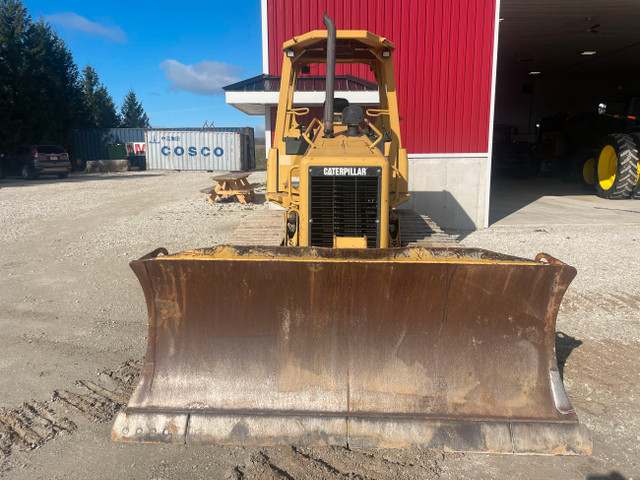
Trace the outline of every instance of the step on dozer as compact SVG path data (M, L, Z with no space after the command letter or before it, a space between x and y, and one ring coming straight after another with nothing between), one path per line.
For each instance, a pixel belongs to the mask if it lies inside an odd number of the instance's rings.
M561 454L586 454L592 450L587 430L580 425L563 388L555 357L555 320L561 300L576 270L543 253L531 261L477 249L401 247L402 223L396 207L407 200L407 155L401 144L391 41L365 31L337 31L325 14L326 31L311 31L284 44L282 79L274 142L268 156L267 199L283 207L283 247L221 246L169 255L162 248L130 264L144 290L149 314L148 348L139 382L127 407L116 418L111 437L118 441L258 445L340 445L352 447L420 447L466 451ZM333 97L335 63L362 63L369 66L378 84L379 104L367 109ZM323 120L308 117L310 108L293 104L297 76L316 63L327 63L327 93Z

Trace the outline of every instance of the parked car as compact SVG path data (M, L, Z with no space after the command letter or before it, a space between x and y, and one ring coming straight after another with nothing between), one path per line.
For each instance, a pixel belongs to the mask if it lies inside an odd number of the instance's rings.
M66 178L71 170L71 166L68 153L63 147L55 145L20 145L1 158L0 159L0 179L7 175L21 175L23 179L28 180L37 178L41 175L55 175L61 178Z

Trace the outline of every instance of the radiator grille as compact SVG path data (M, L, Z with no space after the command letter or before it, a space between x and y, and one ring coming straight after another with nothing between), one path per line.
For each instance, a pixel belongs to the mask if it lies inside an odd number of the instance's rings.
M368 248L378 247L379 208L379 176L310 176L310 242L311 246L333 247L333 235L344 237L361 237L366 235Z

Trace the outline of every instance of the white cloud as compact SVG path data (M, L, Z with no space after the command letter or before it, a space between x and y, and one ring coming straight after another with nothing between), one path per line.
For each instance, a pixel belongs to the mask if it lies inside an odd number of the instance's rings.
M239 81L240 76L243 68L222 62L208 61L202 61L194 65L186 65L176 60L170 59L166 59L158 65L165 71L165 77L172 83L170 90L183 90L202 95L206 95L223 94L222 87Z
M265 135L265 125L264 123L257 127L255 127L255 135L261 137Z
M126 43L126 33L118 26L108 27L96 22L94 22L82 16L72 12L64 12L64 13L45 15L46 21L52 24L86 33L93 36L102 37L117 43Z

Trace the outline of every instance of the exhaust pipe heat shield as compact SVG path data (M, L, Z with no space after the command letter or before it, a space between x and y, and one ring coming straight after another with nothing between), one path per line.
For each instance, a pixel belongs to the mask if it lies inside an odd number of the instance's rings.
M453 248L341 249L278 247L219 247L165 256L147 256L130 264L143 288L149 312L148 349L139 382L126 409L117 416L111 438L120 441L262 445L285 443L297 445L347 445L351 447L402 447L411 445L461 451L564 454L590 454L591 442L585 428L579 425L559 377L555 354L555 320L561 300L576 270L542 253L536 262L477 249Z

